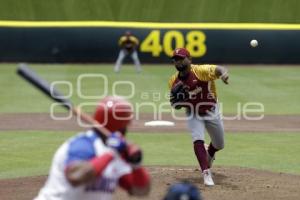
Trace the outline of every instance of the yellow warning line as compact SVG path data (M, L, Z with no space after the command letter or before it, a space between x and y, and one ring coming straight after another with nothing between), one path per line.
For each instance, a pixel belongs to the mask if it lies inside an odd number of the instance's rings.
M63 28L72 27L101 27L124 28L134 28L157 29L216 29L222 29L227 30L225 29L254 30L300 30L300 24L279 24L257 23L164 23L142 22L123 22L101 21L0 21L0 27L9 27L16 28L21 27L36 28L59 27Z

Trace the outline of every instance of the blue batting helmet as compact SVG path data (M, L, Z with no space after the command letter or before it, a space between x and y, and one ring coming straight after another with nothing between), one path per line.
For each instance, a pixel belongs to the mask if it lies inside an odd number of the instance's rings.
M199 191L195 186L191 184L186 182L181 182L183 183L178 183L173 185L169 188L164 200L203 200Z

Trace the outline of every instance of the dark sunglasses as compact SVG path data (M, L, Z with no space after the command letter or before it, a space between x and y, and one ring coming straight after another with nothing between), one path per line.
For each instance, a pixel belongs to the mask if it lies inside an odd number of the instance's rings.
M185 58L177 56L176 56L171 58L173 59L171 60L176 61L183 60Z

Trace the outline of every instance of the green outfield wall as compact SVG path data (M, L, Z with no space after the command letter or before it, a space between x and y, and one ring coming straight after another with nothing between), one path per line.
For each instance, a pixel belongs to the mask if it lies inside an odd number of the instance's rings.
M183 0L92 0L0 0L0 20L51 20L69 21L86 20L109 21L136 21L159 22L224 22L237 23L241 22L262 23L300 23L300 11L299 13L300 4L300 0Z
M139 52L139 56L143 63L170 63L170 58L175 47L184 47L188 49L195 62L200 63L300 63L300 25L272 24L243 24L181 23L133 23L111 22L23 22L0 21L0 62L7 62L114 62L119 52L118 41L120 36L127 30L131 31L140 39ZM255 48L251 47L249 43L254 38L258 41L259 45Z

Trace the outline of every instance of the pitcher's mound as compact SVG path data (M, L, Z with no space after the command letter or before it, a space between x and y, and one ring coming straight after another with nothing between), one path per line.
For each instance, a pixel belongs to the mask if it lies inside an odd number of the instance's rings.
M242 200L257 199L272 200L277 199L294 200L300 198L300 176L281 173L276 173L252 169L235 167L214 167L213 170L214 180L216 185L213 187L204 187L202 176L199 170L195 167L163 167L149 167L152 177L152 189L149 197L142 199L149 200L162 200L163 196L166 192L167 188L172 184L181 181L188 181L196 185L201 192L205 200ZM122 192L117 192L117 199L129 199L127 195ZM133 200L138 198L129 198Z
M166 166L160 167L158 166L148 167L152 177L152 189L150 195L142 199L147 200L161 200L166 192L167 188L172 184L181 181L189 181L197 186L206 200L239 200L260 199L269 200L279 199L290 200L299 199L300 195L300 176L281 173L276 173L252 169L233 167L214 167L213 170L214 180L216 184L214 187L204 187L201 174L197 167L184 167ZM23 200L32 199L37 193L40 187L43 185L46 178L45 176L41 176L37 177L31 177L14 179L0 180L0 195L1 199L10 200ZM129 196L121 190L118 190L114 197L115 200L127 200L131 199L136 200L141 198L134 198Z

